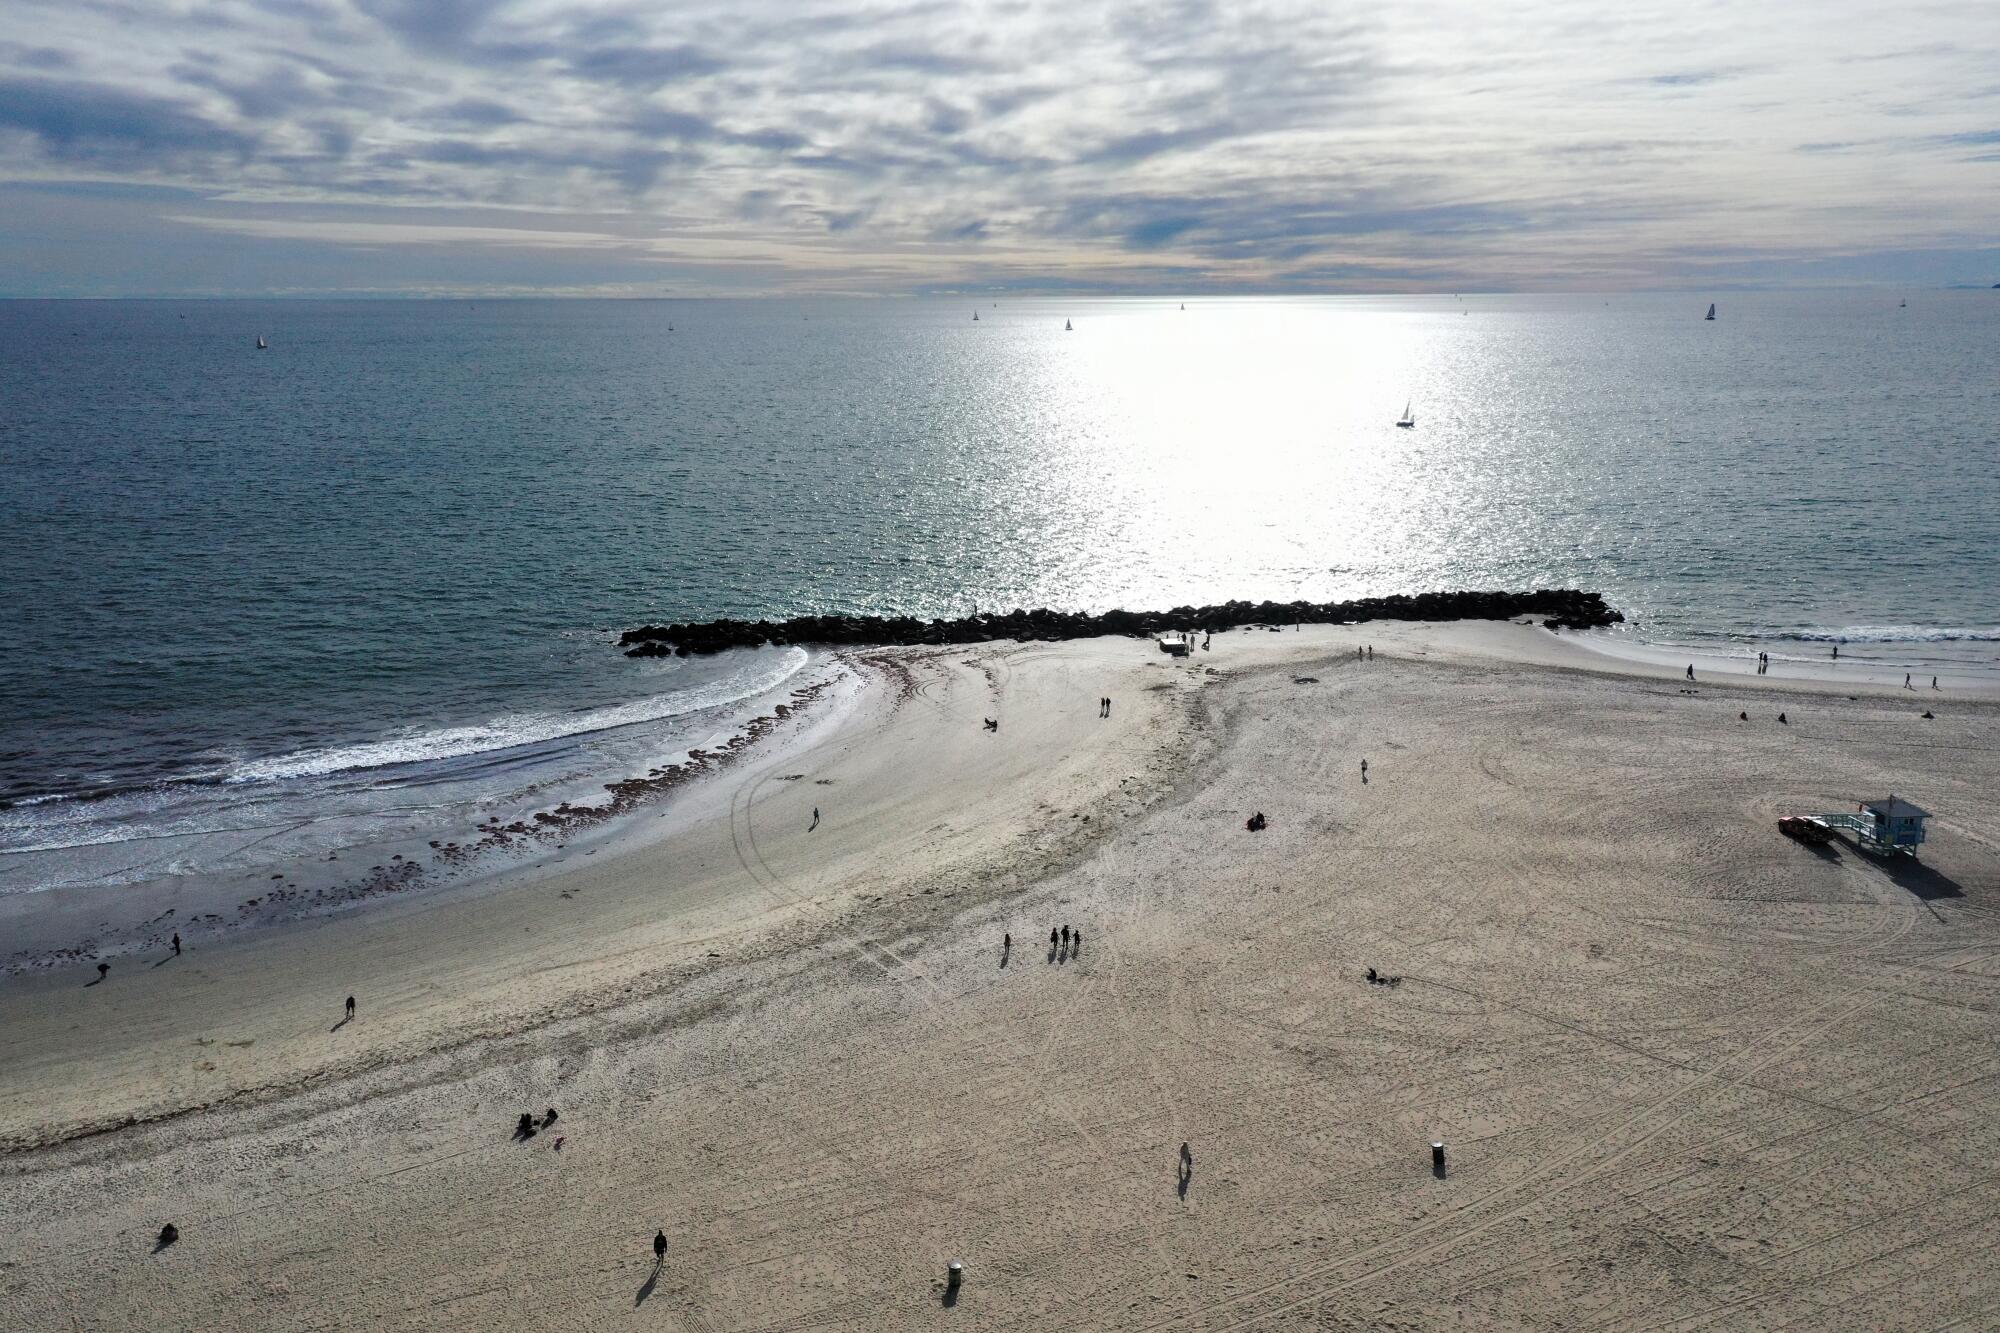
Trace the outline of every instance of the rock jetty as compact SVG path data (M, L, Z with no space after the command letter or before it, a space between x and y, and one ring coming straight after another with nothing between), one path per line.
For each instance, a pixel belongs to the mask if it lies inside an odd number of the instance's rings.
M1484 591L1435 592L1328 603L1235 601L1202 607L1182 606L1163 611L1064 612L1044 608L943 619L854 615L805 616L779 621L725 619L696 623L647 626L625 631L618 642L633 657L701 654L772 644L872 646L961 644L996 640L1052 641L1111 635L1150 636L1169 631L1218 631L1246 625L1357 624L1372 621L1443 621L1540 617L1545 627L1580 629L1611 625L1625 619L1597 593L1574 590L1537 590L1524 592Z

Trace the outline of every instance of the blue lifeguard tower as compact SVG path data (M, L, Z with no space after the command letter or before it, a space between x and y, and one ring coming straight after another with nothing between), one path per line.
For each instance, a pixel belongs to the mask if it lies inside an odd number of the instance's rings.
M1851 833L1863 849L1880 854L1901 854L1915 856L1919 845L1925 840L1924 822L1929 816L1928 812L1910 802L1892 795L1885 798L1858 802L1855 813L1822 814L1819 819L1830 827Z

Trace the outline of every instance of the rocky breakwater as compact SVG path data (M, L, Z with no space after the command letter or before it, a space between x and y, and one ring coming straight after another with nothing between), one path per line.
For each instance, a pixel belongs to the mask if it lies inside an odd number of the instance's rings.
M1372 621L1444 621L1538 617L1547 628L1594 629L1624 620L1597 592L1553 589L1521 592L1489 591L1434 592L1328 603L1235 601L1202 607L1182 606L1163 611L1063 612L1044 608L943 619L854 615L806 616L779 621L726 619L694 623L647 626L625 631L619 643L633 657L702 654L772 644L865 646L962 644L997 640L1052 641L1112 635L1149 636L1172 631L1217 631L1249 625L1356 624Z

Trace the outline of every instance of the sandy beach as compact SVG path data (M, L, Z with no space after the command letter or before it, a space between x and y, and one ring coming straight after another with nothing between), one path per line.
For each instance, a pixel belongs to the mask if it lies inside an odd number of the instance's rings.
M16 1329L745 1328L1983 1328L2000 1321L2000 1181L1988 1167L2000 1142L2000 701L1968 694L1647 668L1514 624L1233 631L1183 662L1130 639L851 654L861 688L801 713L731 765L663 802L658 832L607 840L470 891L430 894L119 965L101 985L84 966L0 979L0 1324ZM1895 793L1934 812L1921 861L1882 862L1844 841L1817 851L1778 836L1776 816ZM516 1118L553 1107L557 1123L517 1142Z

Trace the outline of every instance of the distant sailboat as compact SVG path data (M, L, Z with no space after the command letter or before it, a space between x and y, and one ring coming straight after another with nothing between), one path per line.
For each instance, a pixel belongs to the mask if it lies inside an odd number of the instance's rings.
M1401 417L1393 424L1400 428L1413 428L1417 422L1411 409L1413 400L1409 400L1406 404L1405 410Z
M974 322L978 322L979 316L976 310L973 313L972 318Z
M1899 302L1899 308L1907 308L1907 300L1902 298Z
M1073 324L1066 318L1065 325L1065 331L1073 331Z
M1704 318L1707 322L1716 320L1716 307L1714 303L1711 303Z
M1179 307L1181 311L1185 311L1186 307L1184 301Z
M268 345L265 338L260 334L256 340L256 348L260 350L267 349Z

